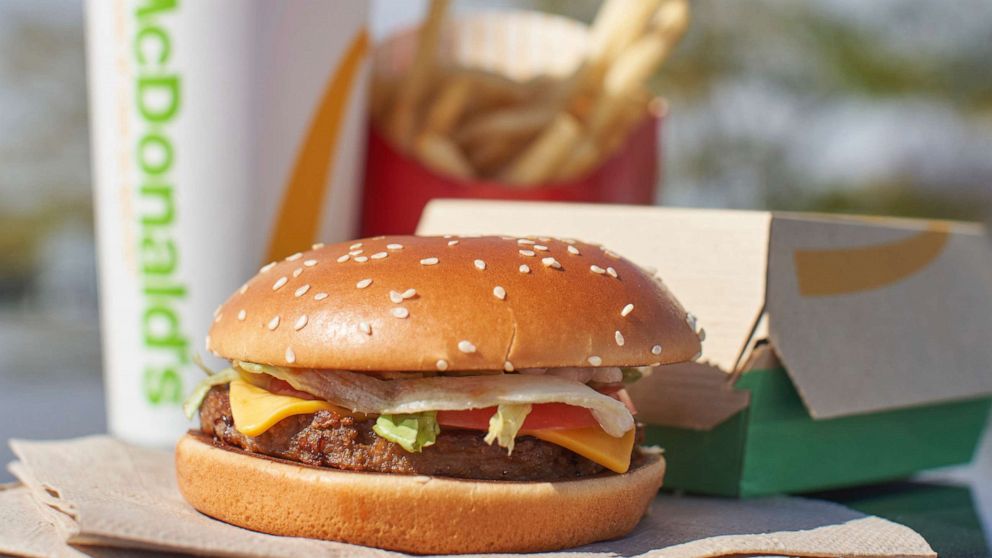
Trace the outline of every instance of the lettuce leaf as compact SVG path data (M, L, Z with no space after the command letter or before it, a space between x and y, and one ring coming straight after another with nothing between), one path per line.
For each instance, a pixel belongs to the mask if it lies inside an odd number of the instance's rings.
M507 448L509 454L512 454L516 437L532 407L530 404L505 404L498 406L497 411L490 419L488 432L484 439L486 443L490 445L496 440L501 447Z
M199 382L191 393L184 402L183 407L183 411L187 419L192 419L199 409L203 402L207 394L212 387L229 383L240 378L239 372L233 368L227 368L219 372L210 375Z
M383 414L378 417L373 429L378 435L390 441L398 444L407 451L413 453L420 453L423 447L433 445L441 429L436 420L436 412L422 412L411 414Z
M645 375L639 368L629 367L623 367L621 371L623 375L622 383L628 385L633 383L641 379Z

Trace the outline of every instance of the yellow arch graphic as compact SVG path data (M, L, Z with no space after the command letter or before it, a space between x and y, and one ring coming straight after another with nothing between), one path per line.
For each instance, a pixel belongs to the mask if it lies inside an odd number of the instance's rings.
M331 172L345 114L349 93L361 67L361 63L367 52L369 41L367 30L362 29L352 41L339 66L328 81L299 151L288 183L285 190L268 248L266 261L277 260L315 241L327 188L327 178Z
M797 250L794 254L794 259L800 295L805 296L825 296L847 294L880 288L900 281L924 268L939 256L948 241L949 227L944 223L931 223L927 230L900 241L868 247L824 250Z

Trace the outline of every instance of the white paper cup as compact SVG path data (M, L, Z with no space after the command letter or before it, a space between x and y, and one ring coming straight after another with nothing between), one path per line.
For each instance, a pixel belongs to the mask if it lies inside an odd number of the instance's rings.
M287 255L320 240L340 240L353 236L357 223L360 172L364 146L368 3L343 0L272 2L261 0L222 0L175 2L90 0L87 5L87 51L100 276L106 391L110 432L131 442L169 446L190 426L179 409L185 396L202 375L191 359L201 352L214 309L265 261Z

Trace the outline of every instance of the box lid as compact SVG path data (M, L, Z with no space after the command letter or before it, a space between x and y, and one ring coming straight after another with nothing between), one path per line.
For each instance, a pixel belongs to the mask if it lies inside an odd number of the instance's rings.
M742 371L751 350L759 341L770 339L814 418L828 418L992 394L992 247L980 226L930 221L737 211L603 205L439 200L426 207L418 234L496 234L561 236L599 242L643 266L653 268L707 332L702 360L726 372Z

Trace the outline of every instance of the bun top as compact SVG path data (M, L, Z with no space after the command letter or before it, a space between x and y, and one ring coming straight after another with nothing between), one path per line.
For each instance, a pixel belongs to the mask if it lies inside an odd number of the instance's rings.
M598 245L550 238L389 236L321 246L267 265L218 308L207 342L208 351L228 359L282 366L367 371L508 370L529 368L650 365L685 361L696 357L702 348L694 321L662 284L637 265Z

